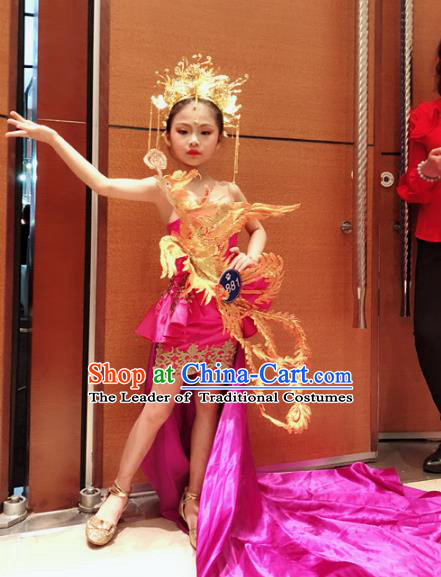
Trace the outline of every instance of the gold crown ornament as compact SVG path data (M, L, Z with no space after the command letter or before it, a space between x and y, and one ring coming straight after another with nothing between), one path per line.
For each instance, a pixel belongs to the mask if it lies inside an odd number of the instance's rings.
M234 183L238 170L239 136L240 113L241 105L237 103L237 97L241 91L241 87L249 78L248 74L231 81L229 76L220 73L214 68L211 56L204 57L200 54L194 54L190 62L185 56L176 64L173 75L167 67L162 74L156 71L159 78L155 84L164 86L164 92L156 96L152 96L150 100L148 151L143 160L149 168L157 170L161 176L166 166L166 157L159 149L159 142L161 127L166 128L166 120L171 110L176 103L189 98L195 99L196 103L200 99L208 100L214 103L223 114L224 126L235 129L235 147L233 177ZM157 108L157 125L156 144L154 149L151 148L151 141L153 106ZM224 136L229 136L224 129Z

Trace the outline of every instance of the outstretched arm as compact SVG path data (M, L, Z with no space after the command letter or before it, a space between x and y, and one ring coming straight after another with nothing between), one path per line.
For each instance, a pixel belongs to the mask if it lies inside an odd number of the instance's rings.
M142 179L109 178L103 174L85 158L53 129L47 126L40 125L24 118L15 111L11 112L7 122L18 129L4 134L6 138L15 137L25 137L49 144L77 177L98 194L109 197L130 200L136 200L156 203L159 193L158 179L154 177L149 177Z
M234 268L240 272L249 266L255 265L258 261L266 243L267 237L266 231L261 223L258 219L252 218L247 221L245 227L250 236L250 237L246 254L239 251L238 247L234 247L232 251L238 253L229 264L233 268ZM238 201L247 202L247 200L239 187L231 182L230 187L234 200Z

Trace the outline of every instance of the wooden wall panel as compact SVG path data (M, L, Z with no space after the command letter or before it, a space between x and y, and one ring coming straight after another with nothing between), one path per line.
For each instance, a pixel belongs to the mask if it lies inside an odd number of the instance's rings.
M218 66L235 78L248 71L251 80L244 86L241 98L244 112L241 127L242 134L338 141L353 140L354 60L354 3L350 0L313 0L305 4L304 0L277 0L269 4L261 0L254 2L251 9L248 2L213 1L195 5L182 0L167 2L159 0L111 0L112 27L110 55L110 73L109 124L114 125L144 127L148 124L149 99L156 82L155 72L174 65L181 56L190 56L195 53L210 54ZM372 7L370 26L371 42L373 38L374 10Z
M47 0L40 0L39 7L40 27L39 40L39 55L44 55L48 60L39 66L38 77L38 115L40 120L53 119L62 119L85 123L87 112L85 86L87 78L88 0L77 0L73 2L51 2ZM50 31L50 33L40 33L44 30Z
M83 352L83 302L85 239L85 190L50 147L41 144L38 148L38 175L35 238L35 253L32 362L31 384L30 453L30 495L33 508L40 511L75 506L80 485L82 370ZM85 155L84 125L45 122L54 128L73 146ZM47 473L51 470L50 483Z
M400 148L400 0L390 0L382 3L383 13L382 40L382 75L378 80L381 84L381 104L381 129L379 146L382 152L399 152Z
M39 143L37 147L38 168L36 198L33 297L33 329L30 397L30 462L29 467L30 505L36 512L75 506L80 488L83 349L86 193L85 187L48 145ZM80 154L87 155L87 64L88 42L87 27L88 1L82 0L71 6L40 0L39 7L39 55L38 112L37 121L56 129Z
M0 76L1 80L0 87L0 114L5 115L9 113L10 99L10 85L14 78L10 76L11 52L11 44L16 38L16 17L15 12L17 9L17 2L14 0L3 0L1 9L2 15L0 19Z
M3 136L8 130L6 119L10 109L15 101L16 85L16 78L18 2L14 0L3 1L0 23L0 441L0 496L1 500L9 496L9 456L10 432L11 347L13 263L13 253L15 166L15 144L8 142Z

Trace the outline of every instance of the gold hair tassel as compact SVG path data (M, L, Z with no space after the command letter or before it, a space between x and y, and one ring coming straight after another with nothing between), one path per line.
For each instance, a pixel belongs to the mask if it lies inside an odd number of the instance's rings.
M236 175L238 174L238 170L239 148L239 119L237 122L236 128L235 143L234 162L233 179L233 183L236 183Z
M158 107L157 118L157 127L156 144L155 146L157 150L159 147L160 128L160 110Z
M152 119L153 103L151 99L150 100L150 108L149 119L148 138L148 146L147 151L151 150L151 139L152 123Z

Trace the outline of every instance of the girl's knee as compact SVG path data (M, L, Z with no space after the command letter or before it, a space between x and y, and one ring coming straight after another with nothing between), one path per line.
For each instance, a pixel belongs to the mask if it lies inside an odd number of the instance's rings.
M173 410L174 404L171 401L163 403L155 402L145 404L141 414L141 418L148 420L152 425L157 426L161 426L169 417Z
M196 403L196 413L200 415L209 416L213 415L218 413L219 407L219 403L215 402L209 402L207 399L205 402L198 395Z

